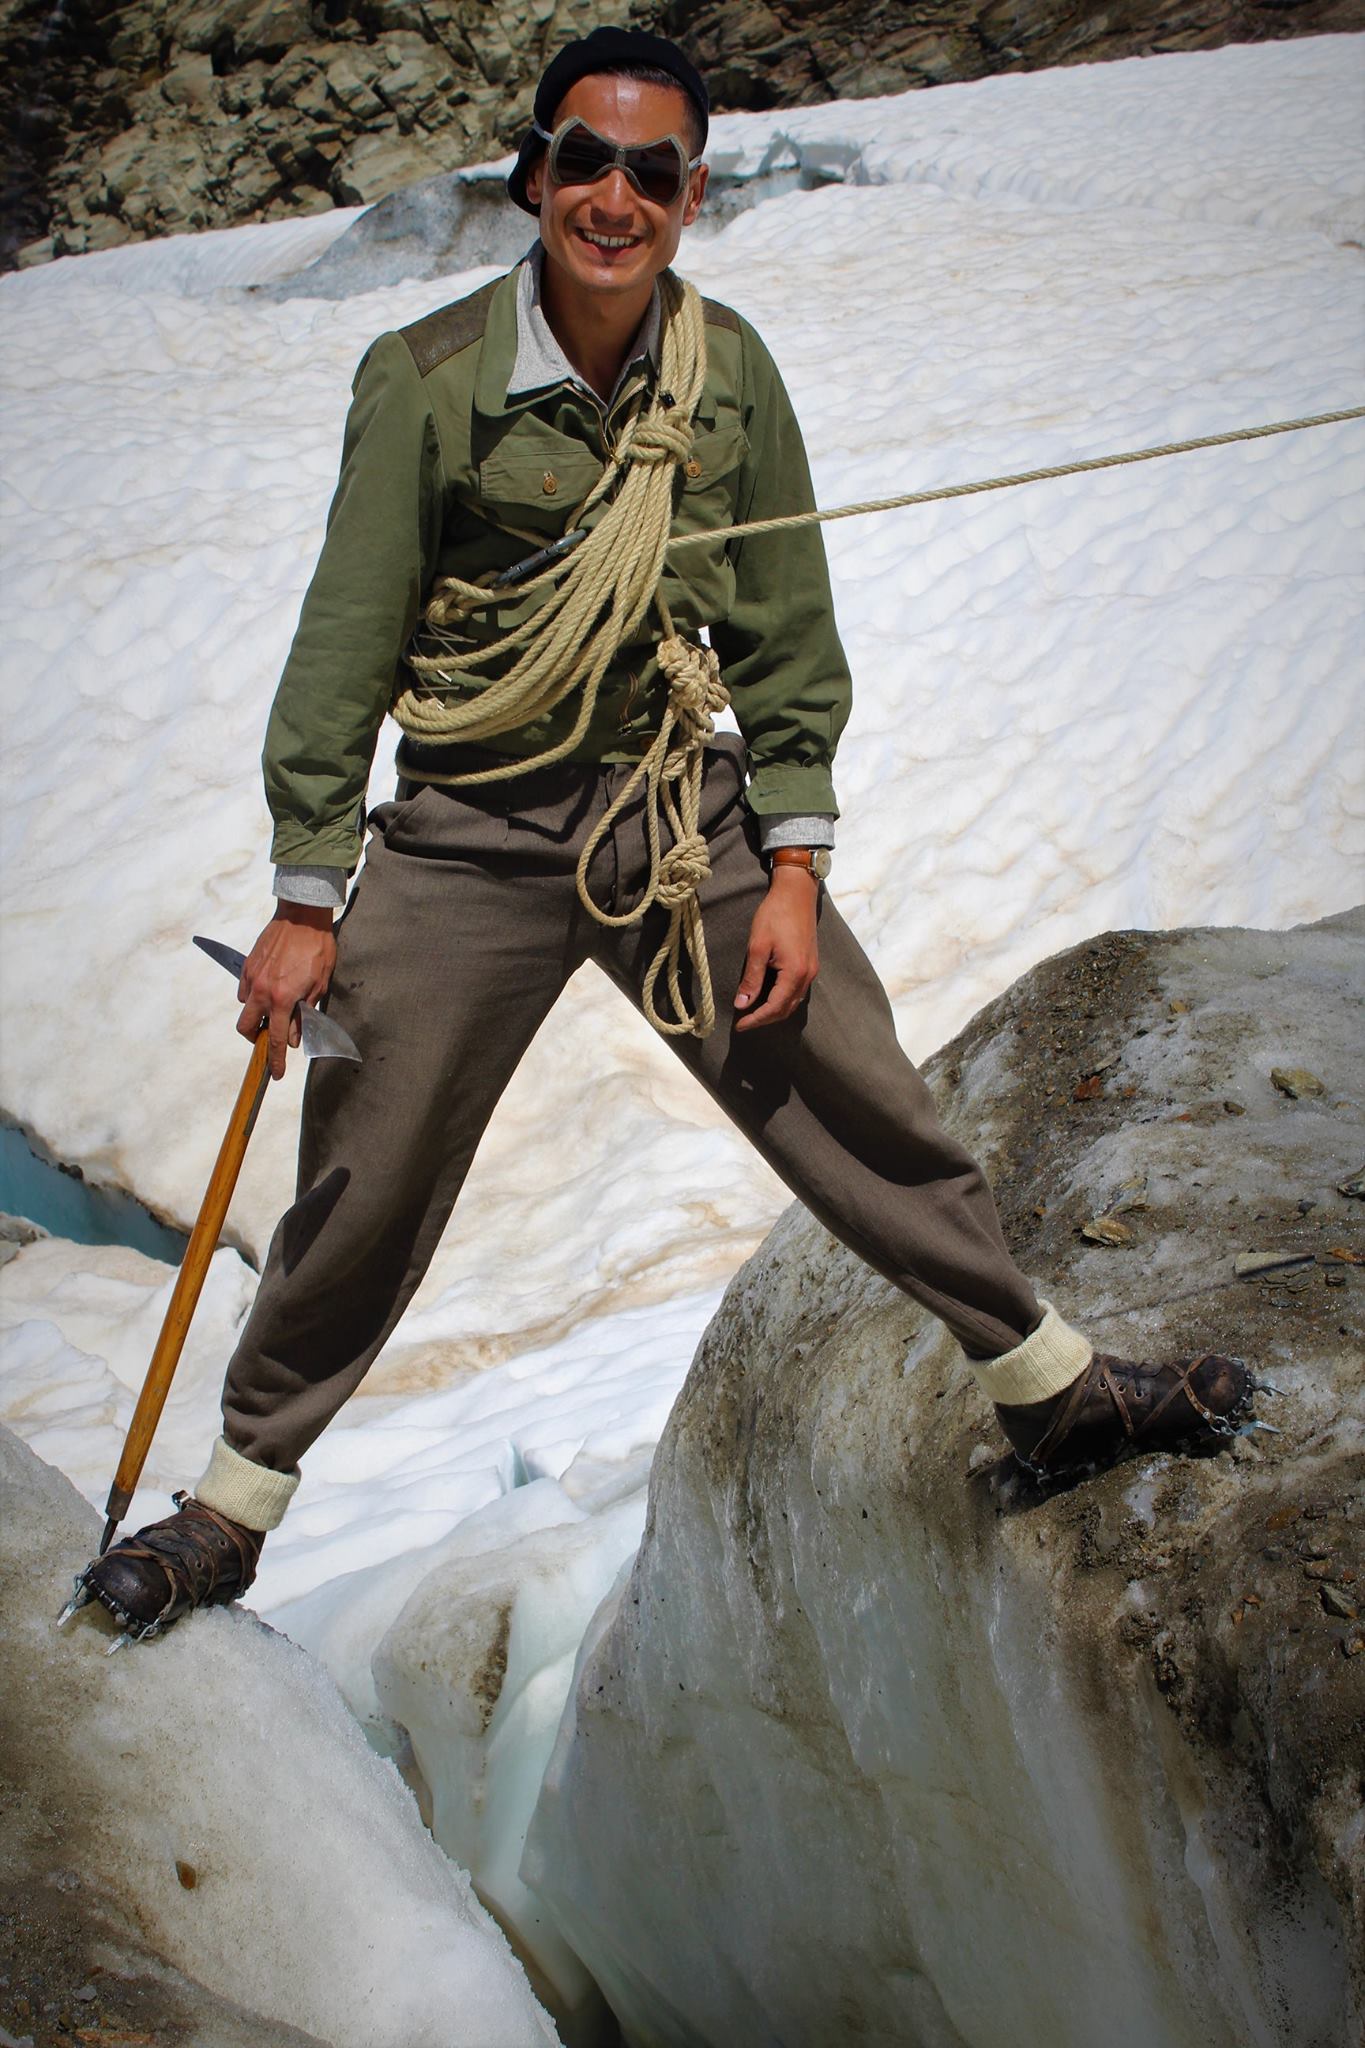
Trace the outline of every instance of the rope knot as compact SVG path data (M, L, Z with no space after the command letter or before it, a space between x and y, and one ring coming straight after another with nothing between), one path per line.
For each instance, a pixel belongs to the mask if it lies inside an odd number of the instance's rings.
M663 908L671 910L692 898L711 873L707 844L703 836L695 832L683 835L660 859L658 888L656 900Z
M668 462L681 463L687 459L692 446L693 432L690 420L677 412L665 413L652 411L639 418L626 453L629 460L647 466L653 466Z
M645 1017L663 1034L706 1036L715 1024L715 1002L696 891L711 872L699 820L705 744L713 735L712 715L728 703L715 655L676 634L661 584L674 511L677 469L693 452L692 418L703 396L706 376L706 321L697 291L666 272L660 281L663 309L658 379L675 402L637 410L574 518L575 526L594 505L603 512L566 562L533 557L502 622L503 593L451 577L443 579L425 618L434 645L413 648L406 658L416 680L396 693L393 714L409 735L476 746L545 718L573 694L578 704L569 729L541 753L466 772L431 770L434 779L454 785L499 781L572 756L592 725L599 686L653 601L665 636L658 658L669 689L661 730L585 840L574 877L584 911L607 928L640 924L656 903L667 911L667 929L642 979L640 998ZM642 783L651 875L638 904L616 914L593 900L587 874L598 847ZM538 537L503 524L476 499L470 508L494 526L534 544ZM485 608L492 613L486 632L465 624ZM674 844L666 855L659 849L664 827ZM662 1014L655 997L666 993L671 1015Z
M713 716L728 707L730 697L722 681L715 651L672 634L658 642L657 659L669 686L668 704L676 723L680 744L685 748L698 746L714 735Z

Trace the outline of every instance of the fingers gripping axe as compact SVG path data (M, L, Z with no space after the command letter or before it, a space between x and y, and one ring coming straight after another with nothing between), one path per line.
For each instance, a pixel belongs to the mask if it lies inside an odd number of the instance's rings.
M107 1520L98 1551L103 1556L130 1505L175 1373L267 1086L269 1038L267 1020L263 1019L194 1225L128 1431L106 1505ZM298 1006L301 1048L306 1057L340 1057L359 1062L361 1056L341 1026L313 1007ZM245 956L219 942L196 936L193 942L239 980L245 968ZM83 1572L76 1579L73 1595L58 1620L59 1627L93 1595Z

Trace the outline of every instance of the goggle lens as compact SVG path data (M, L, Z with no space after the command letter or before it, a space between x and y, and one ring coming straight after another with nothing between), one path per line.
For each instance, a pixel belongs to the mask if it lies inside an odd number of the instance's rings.
M576 120L553 139L549 160L550 175L558 184L592 184L619 164L632 184L652 203L670 205L684 189L689 166L680 145L672 136L641 146L616 145Z

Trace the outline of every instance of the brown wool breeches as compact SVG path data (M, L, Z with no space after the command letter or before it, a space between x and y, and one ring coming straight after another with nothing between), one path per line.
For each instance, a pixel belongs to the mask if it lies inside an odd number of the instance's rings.
M361 1381L427 1270L486 1125L521 1056L574 970L591 958L634 1003L666 920L657 910L634 928L604 929L582 910L573 879L581 845L630 772L627 767L561 764L507 782L456 790L423 784L374 812L365 863L338 933L338 962L327 1006L364 1053L362 1066L326 1059L311 1066L305 1091L297 1198L276 1229L255 1303L229 1368L224 1394L225 1440L246 1459L287 1474ZM730 1022L753 916L768 887L754 823L743 802L743 746L724 735L708 750L701 818L713 869L701 895L720 1020L710 1038L667 1041L786 1183L825 1226L884 1276L940 1317L970 1355L990 1358L1016 1347L1040 1321L1041 1306L1006 1251L989 1188L973 1158L942 1129L925 1085L897 1043L889 1002L871 966L826 894L819 909L820 972L807 1001L788 1022L736 1035ZM595 900L619 912L638 899L648 867L639 806L627 810L596 854L589 880Z

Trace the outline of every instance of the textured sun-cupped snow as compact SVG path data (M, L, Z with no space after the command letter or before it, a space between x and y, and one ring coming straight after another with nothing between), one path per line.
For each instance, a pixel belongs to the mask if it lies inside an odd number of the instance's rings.
M66 1474L92 1500L103 1501L137 1392L141 1388L175 1281L174 1269L133 1249L44 1239L21 1248L5 1266L0 1298L0 1402L6 1422L43 1458ZM170 1512L169 1491L198 1475L204 1444L213 1433L224 1357L251 1300L255 1277L236 1253L224 1248L215 1254L157 1432L138 1511Z
M208 1170L242 1057L227 979L187 944L196 929L247 945L269 908L266 822L254 767L264 718L320 537L352 367L371 336L483 281L483 272L327 304L204 289L295 268L335 224L311 222L57 264L3 285L10 383L5 872L8 901L4 1099L59 1154L186 1220ZM857 679L856 711L837 766L844 816L834 888L887 976L907 1046L922 1055L1031 962L1104 925L1293 921L1341 906L1359 881L1353 821L1358 530L1351 497L1365 430L1352 425L831 528L836 603ZM701 286L753 316L788 376L826 505L1349 404L1360 395L1360 249L1334 240L1358 199L1358 41L1328 39L1039 75L719 125L718 156L773 151L789 130L885 182L795 194L757 207L680 259ZM781 1191L615 996L589 973L574 988L512 1086L394 1359L429 1328L458 1364L495 1359L611 1305L651 1304L724 1278L777 1212ZM249 1157L233 1221L257 1252L289 1192L296 1079L272 1095Z
M0 859L6 915L0 1099L57 1153L187 1224L204 1186L245 1058L228 979L188 944L197 930L246 947L268 912L267 826L255 767L265 715L321 535L353 366L371 338L483 283L487 270L333 301L256 297L246 287L298 276L348 225L341 215L113 251L0 281L7 364L4 631L7 707ZM844 812L833 888L889 983L906 1047L921 1057L1036 961L1105 926L1282 925L1332 912L1359 894L1359 481L1365 430L1357 423L828 528L836 605L857 681L854 715L837 763ZM1348 405L1362 398L1360 82L1365 41L1337 38L985 81L901 98L717 121L714 161L745 177L794 166L850 181L767 201L684 249L679 267L758 324L793 391L823 505L920 489ZM516 1854L586 1606L634 1543L642 1471L726 1277L767 1231L783 1191L614 994L588 974L574 984L503 1101L430 1277L366 1388L316 1447L251 1598L325 1661L376 1743L410 1749L442 1838L506 1912L567 2010L583 1991L516 1876ZM29 1244L4 1267L0 1414L102 1503L172 1276L135 1252ZM195 1478L216 1427L220 1372L253 1285L244 1261L220 1252L130 1521L168 1510L170 1489ZM266 1102L231 1221L256 1254L291 1189L298 1072ZM450 1735L467 1720L503 1602L504 1671L483 1738ZM422 1671L441 1596L468 1614ZM214 1616L156 1654L183 1657L230 1626ZM385 1920L386 1969L411 1953ZM372 788L391 786L386 738Z
M1358 236L1365 207L1365 161L1359 152L1358 47L1352 39L1324 37L1287 44L1262 44L994 77L930 92L806 108L759 117L723 117L713 123L708 158L721 173L748 178L788 165L875 182L930 184L969 195L1063 210L1138 209L1193 219L1285 229L1313 228L1335 237Z
M228 978L188 944L197 929L246 945L269 908L265 817L255 770L262 724L321 534L352 366L372 336L480 283L486 271L335 302L267 302L240 287L299 271L346 223L326 219L199 237L56 264L0 285L8 354L3 1053L2 1101L63 1155L187 1222L199 1198L245 1057ZM1103 926L1294 922L1337 908L1359 890L1359 423L828 528L836 602L856 677L855 713L837 763L844 813L833 886L888 981L907 1048L922 1056L1032 962ZM700 286L751 315L776 352L804 423L821 503L836 504L1328 408L1360 398L1359 39L1329 39L1003 79L889 100L719 121L716 162L750 173L798 155L861 180L762 203L681 259ZM301 1598L340 1574L428 1545L529 1477L564 1478L571 1491L652 1443L719 1286L777 1213L782 1190L614 994L589 973L576 982L507 1093L429 1279L358 1401L312 1454L294 1512L268 1551L261 1604ZM10 1263L5 1413L101 1499L170 1278L131 1255L35 1246ZM135 1511L195 1476L216 1423L217 1378L251 1285L242 1263L222 1254ZM232 1215L257 1252L290 1191L298 1072L266 1102Z
M585 1322L549 1348L536 1348L432 1390L445 1372L440 1345L430 1380L417 1367L406 1390L372 1394L353 1403L311 1452L291 1512L265 1551L250 1603L273 1620L311 1596L309 1629L322 1628L324 1612L354 1606L358 1573L416 1552L435 1562L433 1547L465 1523L507 1530L505 1496L550 1486L569 1519L586 1514L651 1452L720 1292L679 1295L660 1309L631 1309ZM130 1249L41 1240L20 1249L5 1267L0 1296L0 1413L32 1448L102 1506L170 1296L173 1269ZM223 1366L250 1302L255 1277L235 1253L216 1253L139 1487L125 1519L129 1529L172 1511L172 1490L194 1483L217 1431ZM406 1579L371 1630L359 1661L365 1662L416 1579ZM343 1661L328 1663L344 1684Z

